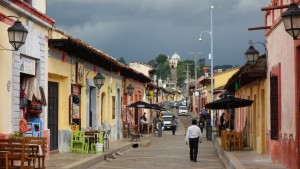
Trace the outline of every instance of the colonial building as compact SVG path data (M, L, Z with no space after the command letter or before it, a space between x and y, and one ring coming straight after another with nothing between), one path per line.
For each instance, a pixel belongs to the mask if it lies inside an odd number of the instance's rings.
M6 1L0 1L0 33L1 31L0 42L1 47L0 54L0 75L1 79L0 86L0 93L2 100L0 104L0 137L7 137L11 133L19 130L19 123L21 119L26 119L29 126L33 126L24 134L30 136L40 136L49 137L50 135L47 125L47 98L46 100L48 78L47 74L48 42L48 30L52 28L54 24L54 20L46 15L46 0L34 1L10 0ZM7 29L19 21L26 29L28 34L25 43L19 49L11 48L8 38L8 33Z

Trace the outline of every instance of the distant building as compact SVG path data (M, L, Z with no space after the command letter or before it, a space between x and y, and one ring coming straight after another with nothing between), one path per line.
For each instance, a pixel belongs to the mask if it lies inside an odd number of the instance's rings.
M180 56L175 52L171 57L169 60L169 63L171 71L171 77L170 81L173 82L175 81L176 83L177 79L177 64L180 59Z
M149 71L153 71L154 68L149 65L145 64L146 63L136 62L131 62L130 64L129 62L129 67L130 67L135 70L142 73L146 76L150 77Z

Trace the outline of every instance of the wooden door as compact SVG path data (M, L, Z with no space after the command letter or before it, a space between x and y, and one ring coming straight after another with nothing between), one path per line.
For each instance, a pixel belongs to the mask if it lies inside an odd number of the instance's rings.
M48 82L48 127L50 131L50 151L59 149L58 148L58 83L54 82Z

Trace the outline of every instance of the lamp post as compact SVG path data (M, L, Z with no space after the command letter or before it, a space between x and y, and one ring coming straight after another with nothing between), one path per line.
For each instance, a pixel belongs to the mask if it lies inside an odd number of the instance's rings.
M297 4L295 3L291 3L287 11L286 11L282 13L282 17L284 25L286 32L287 32L292 36L294 40L297 40L298 36L300 33L300 23L299 25L300 19L300 10Z
M214 88L213 83L213 78L214 74L213 69L213 56L214 58L213 53L213 10L214 6L211 5L211 30L209 31L202 31L200 34L199 42L200 41L202 40L201 37L203 33L209 33L211 38L211 52L210 56L211 62L211 95L210 102L214 101L213 100L213 92Z
M0 21L6 18L11 17L17 18L17 21L14 22L13 26L12 26L7 29L9 41L9 42L13 47L15 52L16 51L25 43L27 37L28 31L22 24L19 20L20 17L12 16L6 16L1 18L0 17ZM1 50L10 50L0 46L4 49L0 49Z

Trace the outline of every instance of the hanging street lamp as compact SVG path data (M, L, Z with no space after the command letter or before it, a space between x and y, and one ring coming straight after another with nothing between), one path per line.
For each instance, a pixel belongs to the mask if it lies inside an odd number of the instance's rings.
M103 86L105 81L105 77L100 73L96 73L98 74L93 78L94 82L94 83L98 88L99 89Z
M291 3L287 11L283 12L282 14L282 18L286 32L290 34L293 38L295 40L297 40L298 37L300 32L300 10L297 4L295 3Z
M134 88L130 83L127 88L126 87L128 95L131 96L133 94Z
M247 51L245 53L246 62L251 65L254 65L256 62L258 58L259 54L259 52L255 49L253 45L251 44Z
M12 17L17 18L17 22L16 20L13 25L7 29L9 41L9 43L13 46L14 50L12 51L16 51L24 44L25 44L28 32L28 31L22 24L19 20L20 16L19 17L13 16L5 16L1 18L0 17L0 21L1 21L6 18ZM1 50L10 50L3 47L2 48L4 49L0 49Z

